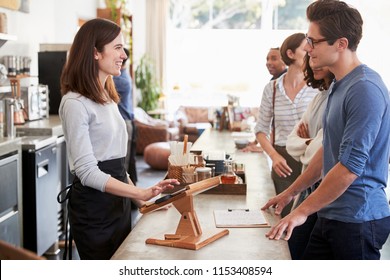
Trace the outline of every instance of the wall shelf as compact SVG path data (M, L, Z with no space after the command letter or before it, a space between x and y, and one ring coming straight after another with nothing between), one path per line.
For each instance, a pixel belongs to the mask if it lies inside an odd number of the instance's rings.
M3 33L0 33L0 47L1 47L8 41L15 41L17 40L17 36L16 35L12 35Z

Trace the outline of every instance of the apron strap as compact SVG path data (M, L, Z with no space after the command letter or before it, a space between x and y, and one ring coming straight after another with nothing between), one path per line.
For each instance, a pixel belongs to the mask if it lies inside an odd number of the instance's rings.
M63 256L63 260L67 259L72 260L72 249L73 237L70 229L68 229L69 221L69 211L67 211L65 227L65 246ZM61 204L66 203L68 203L69 198L70 200L70 195L72 190L72 186L76 183L80 181L77 177L75 177L72 184L69 185L58 193L57 198L57 202ZM68 253L69 250L69 255Z

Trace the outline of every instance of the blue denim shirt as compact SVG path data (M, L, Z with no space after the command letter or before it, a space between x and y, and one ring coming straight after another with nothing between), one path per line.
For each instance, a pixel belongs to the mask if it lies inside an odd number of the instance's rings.
M128 69L121 69L121 75L119 76L113 76L113 80L117 91L120 96L120 101L118 105L120 113L125 120L133 120L134 118L133 102L132 87L132 80L130 76L129 71Z
M325 218L354 223L379 219L390 216L389 204L384 189L387 183L388 175L390 136L390 109L389 92L379 75L374 71L365 65L360 65L343 78L335 83L329 97L323 120L324 134L323 144L324 148L324 171L325 175L339 162L347 168L358 177L339 198L319 211L318 215Z

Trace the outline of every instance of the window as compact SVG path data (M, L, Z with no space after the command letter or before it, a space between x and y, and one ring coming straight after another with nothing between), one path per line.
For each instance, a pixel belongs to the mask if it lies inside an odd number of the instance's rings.
M171 0L170 13L171 27L168 34L167 75L168 86L170 90L168 102L177 102L171 106L176 107L179 103L183 105L226 105L228 94L240 97L240 103L244 106L259 106L263 89L267 82L271 78L265 66L265 58L269 48L279 46L288 35L297 32L306 33L308 24L306 18L306 7L312 0ZM362 0L346 0L350 4L356 6L362 14L364 21L364 34L363 39L358 49L358 54L362 61L380 73L389 87L390 78L387 74L390 60L386 54L380 55L372 52L380 47L383 52L390 47L390 36L377 37L378 31L382 29L381 34L389 34L390 19L385 13L390 9L390 2L383 0L366 1Z
M203 29L207 28L218 29L301 29L306 27L305 9L311 0L210 0L195 0L189 1L175 0L171 0L170 13L173 28L188 29Z

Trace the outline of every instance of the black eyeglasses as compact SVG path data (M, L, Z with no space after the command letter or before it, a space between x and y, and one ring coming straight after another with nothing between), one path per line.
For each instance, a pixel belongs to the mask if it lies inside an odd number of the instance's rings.
M321 43L322 42L329 41L329 39L325 38L320 39L316 40L310 37L309 38L306 34L306 40L310 47L314 49L315 44Z

